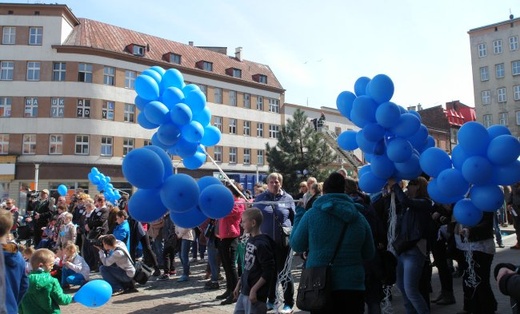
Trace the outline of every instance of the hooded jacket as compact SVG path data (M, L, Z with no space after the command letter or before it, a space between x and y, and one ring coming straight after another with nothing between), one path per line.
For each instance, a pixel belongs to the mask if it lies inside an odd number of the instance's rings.
M72 296L64 293L57 279L52 277L50 273L40 269L32 271L29 276L29 289L23 298L19 308L19 314L45 313L47 314L56 313L60 313L60 305L68 305L73 301Z
M332 290L365 290L365 280L364 261L372 259L375 253L375 249L371 230L367 221L360 211L362 206L355 203L347 194L331 193L319 197L308 211L301 207L297 207L294 225L290 238L290 244L293 250L297 252L309 251L306 262L306 267L313 267L326 266L332 259L338 241L342 241L340 245L331 269ZM339 239L342 229L346 224L346 229L343 239Z
M9 314L18 312L18 307L28 287L28 279L25 270L25 262L22 255L18 250L17 244L12 243L2 244L5 266L5 280L6 296L5 296L7 312Z

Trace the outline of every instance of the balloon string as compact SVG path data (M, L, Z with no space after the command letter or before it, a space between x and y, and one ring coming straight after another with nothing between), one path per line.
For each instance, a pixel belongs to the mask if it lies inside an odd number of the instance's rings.
M210 155L205 151L206 156L210 159L210 160L217 168L220 173L226 180L226 182L228 182L243 199L247 199L247 198L238 188L235 184L232 184L233 181L232 181L222 169Z
M391 290L392 286L385 286L383 290L384 292L384 297L380 304L381 308L381 313L388 314L393 314L393 308L391 302L392 293Z

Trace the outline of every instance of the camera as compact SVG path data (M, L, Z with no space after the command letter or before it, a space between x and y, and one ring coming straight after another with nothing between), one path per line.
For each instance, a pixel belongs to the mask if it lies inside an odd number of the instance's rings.
M98 247L103 248L103 243L101 238L97 238L95 239L88 239L89 244L93 246L97 246Z
M518 274L520 274L520 266L516 266L510 263L500 263L496 265L494 269L494 275L495 281L499 272L501 268L505 268L504 267L516 272Z
M31 199L35 199L39 197L40 191L36 191L36 190L34 191L28 191L27 194L27 198Z

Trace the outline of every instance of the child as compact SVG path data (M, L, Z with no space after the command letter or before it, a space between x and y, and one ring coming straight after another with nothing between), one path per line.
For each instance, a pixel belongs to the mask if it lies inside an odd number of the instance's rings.
M57 279L49 275L55 263L55 254L48 249L42 248L35 251L30 260L33 270L29 276L29 288L27 292L23 297L19 309L19 314L28 313L60 313L60 305L68 305L73 301L72 296L64 293Z
M61 260L62 268L62 272L61 282L62 288L67 289L72 285L82 285L86 283L89 279L90 268L82 256L79 255L77 246L71 241L69 241L64 244L63 251L63 256Z
M263 219L262 211L256 207L243 211L241 224L244 229L244 233L250 233L245 250L244 267L242 275L233 293L235 299L238 298L234 312L235 314L266 313L267 309L266 303L268 298L269 282L274 279L275 273L274 242L270 237L261 233L260 229Z
M69 241L70 241L75 244L77 234L76 230L76 226L72 223L72 217L73 217L72 213L66 212L63 215L63 224L61 224L60 229L58 234L57 247L61 248Z
M178 239L181 239L181 250L180 255L181 263L183 268L183 272L182 276L177 279L178 282L185 282L189 280L190 265L189 256L189 251L194 240L195 234L193 228L183 228L176 225L175 230Z
M55 247L55 243L54 239L57 233L55 229L56 221L57 223L57 219L56 217L52 217L46 227L41 227L42 231L41 240L37 246L36 249L43 248L47 248L51 249Z
M32 270L32 268L30 263L30 259L32 256L35 250L34 247L30 246L29 247L25 247L22 251L22 254L25 261L25 269L27 276Z
M175 226L172 220L171 221L169 211L163 220L162 235L163 240L164 239L163 257L164 263L164 274L159 277L158 280L166 280L175 275L176 273L175 264L174 260L177 249L177 236L175 232Z
M16 243L8 242L7 239L13 224L13 218L11 212L4 210L0 210L0 242L2 246L5 265L5 285L6 293L5 297L7 313L17 313L19 304L28 287L28 279L25 270L25 264L21 253L20 253Z

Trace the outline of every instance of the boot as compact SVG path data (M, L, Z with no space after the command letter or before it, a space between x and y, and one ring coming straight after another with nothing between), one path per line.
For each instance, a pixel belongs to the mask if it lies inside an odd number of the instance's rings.
M455 297L454 296L452 292L446 292L442 293L442 298L438 300L437 300L436 304L439 305L451 305L456 303Z
M443 299L444 294L443 293L442 291L437 297L431 300L431 303L436 303L442 299Z

